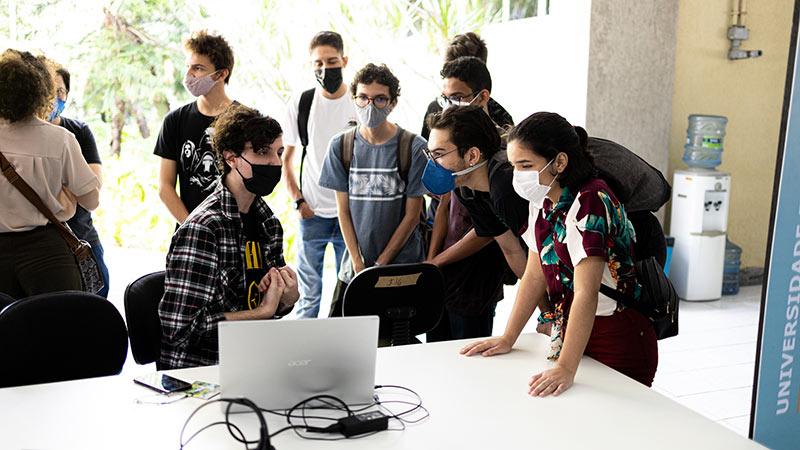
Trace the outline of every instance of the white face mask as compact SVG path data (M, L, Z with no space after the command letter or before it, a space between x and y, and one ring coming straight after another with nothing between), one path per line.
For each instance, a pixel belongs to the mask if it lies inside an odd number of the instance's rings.
M473 104L478 97L477 93L474 98L470 101L469 102L448 100L442 107L442 112L453 106L468 106Z
M541 171L523 171L513 170L512 185L516 193L521 197L529 201L536 207L540 209L543 207L543 202L550 190L558 174L554 178L549 185L542 185L539 181L539 174L547 168L554 160L553 158L547 165L543 167Z

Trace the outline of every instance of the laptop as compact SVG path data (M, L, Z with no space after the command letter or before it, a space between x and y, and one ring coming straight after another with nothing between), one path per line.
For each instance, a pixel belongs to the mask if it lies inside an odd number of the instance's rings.
M218 323L220 385L222 398L246 397L263 409L287 409L314 395L326 394L338 397L348 404L367 404L373 401L379 322L377 315L320 319L236 321L223 321Z

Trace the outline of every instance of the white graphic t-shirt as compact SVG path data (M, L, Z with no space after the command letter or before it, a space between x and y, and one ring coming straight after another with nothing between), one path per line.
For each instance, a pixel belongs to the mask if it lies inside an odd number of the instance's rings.
M301 185L304 199L317 216L327 218L335 218L337 214L335 195L331 189L319 186L318 182L328 145L332 137L357 125L357 118L353 101L348 91L344 96L333 100L325 98L322 94L322 87L316 87L308 121L308 129L309 143L307 149L307 154L303 163L302 174ZM300 95L296 95L288 105L281 125L283 130L283 144L296 147L295 156L295 167L299 167L302 153L302 145L299 134L297 120L300 99Z

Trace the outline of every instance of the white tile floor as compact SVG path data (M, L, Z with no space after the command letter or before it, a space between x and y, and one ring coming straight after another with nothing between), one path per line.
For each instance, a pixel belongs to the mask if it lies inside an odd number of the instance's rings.
M659 342L659 365L653 388L662 394L746 436L748 432L761 293L761 286L742 287L737 296L724 296L721 300L712 302L681 302L680 313L680 335ZM112 274L110 299L124 315L123 292L128 283L142 275L164 269L165 253L110 247L106 249L106 258ZM516 285L505 289L505 300L499 303L494 323L494 335L502 334L511 311L516 292ZM335 279L334 269L325 268L321 312L327 312ZM138 366L130 355L122 372L127 376L133 376L155 370L154 365ZM532 320L524 331L534 333L535 327ZM334 266L330 259L328 266Z

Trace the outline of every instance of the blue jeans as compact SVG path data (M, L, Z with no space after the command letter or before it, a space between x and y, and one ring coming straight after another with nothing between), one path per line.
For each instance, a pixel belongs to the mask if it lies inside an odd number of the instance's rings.
M104 250L101 243L98 242L97 245L92 245L92 250L95 257L97 259L98 265L102 275L104 283L104 287L96 294L107 299L109 291L109 271L107 266L104 260Z
M324 255L328 244L333 244L336 260L336 273L338 273L342 257L346 248L337 218L325 218L314 216L308 219L301 219L299 234L300 243L298 247L298 265L297 269L300 297L295 315L299 318L316 318L319 312L322 289L322 279Z

